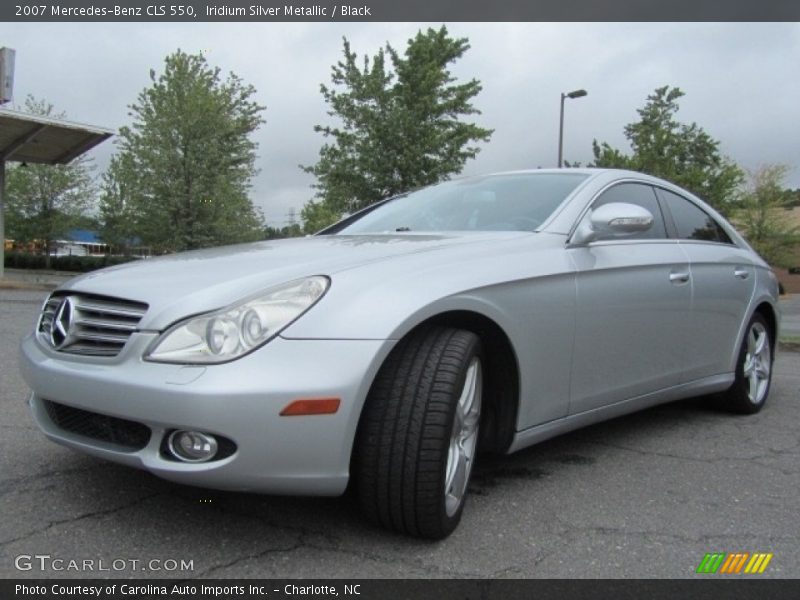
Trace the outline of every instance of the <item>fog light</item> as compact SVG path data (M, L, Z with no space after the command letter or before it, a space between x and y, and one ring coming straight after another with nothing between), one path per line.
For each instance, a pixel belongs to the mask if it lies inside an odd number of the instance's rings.
M218 444L215 438L211 435L199 432L177 430L170 434L168 441L168 447L171 453L177 458L185 462L204 462L210 460L216 455L218 448Z

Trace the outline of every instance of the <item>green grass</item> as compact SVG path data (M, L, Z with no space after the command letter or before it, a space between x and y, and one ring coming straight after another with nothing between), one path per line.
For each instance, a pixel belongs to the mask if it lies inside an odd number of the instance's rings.
M800 336L796 335L788 335L784 334L779 336L778 342L781 349L795 351L800 351Z

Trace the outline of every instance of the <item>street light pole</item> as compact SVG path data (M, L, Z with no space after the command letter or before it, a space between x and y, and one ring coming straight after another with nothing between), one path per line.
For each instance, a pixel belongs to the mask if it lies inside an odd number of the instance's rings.
M566 93L560 93L560 109L559 130L558 153L558 168L562 168L563 164L563 136L564 114L564 104L566 98L573 99L583 97L587 95L587 91L581 89Z
M5 175L6 171L5 166L5 156L0 155L0 244L3 244L0 248L0 280L2 280L4 276L5 244L5 233L4 212L5 208L4 204L5 200Z
M13 90L15 55L15 50L4 47L0 49L0 105L4 104L12 100ZM0 281L4 276L5 244L5 226L4 213L5 209L6 157L4 154L0 154Z
M564 103L566 96L563 92L560 95L560 114L559 129L558 152L558 163L557 161L558 168L562 168L563 159L563 135L564 113Z

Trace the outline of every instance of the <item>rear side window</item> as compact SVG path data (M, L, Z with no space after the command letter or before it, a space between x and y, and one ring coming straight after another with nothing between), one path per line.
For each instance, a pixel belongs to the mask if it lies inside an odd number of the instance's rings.
M732 244L731 239L718 223L708 214L698 206L683 197L663 189L659 189L659 193L665 202L671 215L680 239L718 242Z
M593 210L609 203L625 203L637 205L649 211L654 219L653 226L647 231L634 235L625 237L625 239L663 239L667 237L664 220L653 188L645 184L631 183L622 183L614 186L603 192L593 205Z

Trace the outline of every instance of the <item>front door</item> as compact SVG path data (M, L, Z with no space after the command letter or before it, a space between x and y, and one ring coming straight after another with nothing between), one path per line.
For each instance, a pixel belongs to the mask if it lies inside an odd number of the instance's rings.
M691 332L692 283L688 260L677 240L668 239L664 218L652 186L635 183L620 183L606 190L594 201L593 208L611 202L621 202L639 205L653 214L654 224L648 231L621 239L600 240L569 250L577 271L576 331L570 395L570 414L575 414L639 396L682 383L687 365L686 344Z

